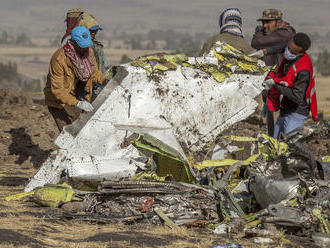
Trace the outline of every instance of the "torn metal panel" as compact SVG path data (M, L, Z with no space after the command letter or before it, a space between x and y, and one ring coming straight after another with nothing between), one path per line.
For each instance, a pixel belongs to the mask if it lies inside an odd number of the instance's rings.
M186 152L197 152L207 144L212 143L221 132L233 124L246 118L254 112L258 103L253 99L261 92L265 66L261 66L255 61L251 61L235 51L229 52L231 48L219 42L217 53L224 57L229 56L226 65L213 54L202 58L188 58L188 62L183 56L166 57L175 62L175 66L166 63L166 70L160 65L161 70L149 73L143 68L128 64L119 67L115 76L105 87L93 104L95 111L81 116L74 124L67 126L55 142L60 148L56 159L50 158L31 181L25 190L30 190L47 182L57 183L62 172L66 171L70 177L82 177L81 170L87 176L95 177L95 173L108 173L105 179L112 179L114 168L130 168L126 175L130 177L133 166L130 161L136 161L140 156L138 150L130 145L124 147L120 146L132 133L147 134L160 141L180 155L185 162L187 157L180 145L184 144ZM221 84L216 80L212 74L200 68L214 64L219 73L230 65L236 66ZM182 63L191 63L189 66Z

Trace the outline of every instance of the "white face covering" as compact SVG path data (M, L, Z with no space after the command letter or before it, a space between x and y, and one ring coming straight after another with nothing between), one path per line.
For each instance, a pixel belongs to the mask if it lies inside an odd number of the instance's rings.
M285 48L284 57L288 60L293 60L297 58L297 56L296 55L291 53L288 46Z

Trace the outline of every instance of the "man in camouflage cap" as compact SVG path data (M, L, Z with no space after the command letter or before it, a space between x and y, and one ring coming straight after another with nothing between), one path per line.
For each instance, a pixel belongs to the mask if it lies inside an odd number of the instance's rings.
M258 51L249 55L254 56L261 58L265 62L267 66L272 66L280 64L282 60L284 51L288 43L293 37L296 33L294 28L292 27L286 22L282 20L283 15L281 11L276 9L264 9L262 17L257 20L262 22L262 25L257 26L253 37L250 45ZM264 105L264 108L263 112L266 112L266 119L268 130L268 134L273 137L274 129L274 119L273 112L269 111L266 107L268 105ZM266 101L267 91L263 90L263 100Z
M282 59L284 50L288 43L293 37L296 33L294 28L292 27L286 22L282 20L283 15L281 11L276 9L264 9L262 17L257 20L262 22L262 25L258 25L255 32L251 42L251 46L256 49L259 50L259 54L268 66L278 65Z

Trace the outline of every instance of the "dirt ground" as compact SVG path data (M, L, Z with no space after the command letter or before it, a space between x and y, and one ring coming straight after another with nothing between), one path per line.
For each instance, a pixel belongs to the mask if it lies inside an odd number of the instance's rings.
M249 239L240 238L236 236L219 236L206 229L196 229L180 228L172 229L162 226L135 224L131 225L115 224L102 224L63 219L61 209L55 208L44 208L25 200L7 202L3 200L6 196L22 192L29 178L33 176L50 153L56 149L53 143L59 133L46 107L40 103L32 101L26 93L7 90L0 90L0 207L0 247L181 247L212 247L218 244L234 243L241 244L245 247L259 247ZM255 130L266 130L261 124L257 117L253 117L235 127L246 135L252 135ZM280 242L278 238L272 245L264 245L260 247L316 247L307 239L297 240L292 243Z

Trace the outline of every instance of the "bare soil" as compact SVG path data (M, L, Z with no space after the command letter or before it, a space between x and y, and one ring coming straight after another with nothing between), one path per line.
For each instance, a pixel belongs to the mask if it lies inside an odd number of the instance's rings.
M3 201L6 196L22 192L30 177L34 175L50 153L56 149L54 141L59 133L54 122L47 109L42 103L32 101L26 93L9 90L0 90L0 173L0 184L0 247L181 247L212 247L217 244L223 244L232 243L241 244L245 247L259 247L249 239L238 236L224 236L214 235L210 230L194 228L190 229L182 227L171 229L164 226L160 226L135 224L131 225L115 224L103 224L64 219L61 209L40 207L36 204L25 199L9 202ZM236 127L240 134L250 135L265 128L257 117L253 117ZM281 242L275 238L273 244L260 247L304 247L313 247L309 240L301 241L295 237L294 243Z

